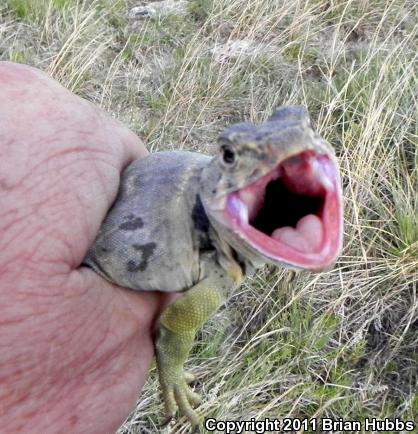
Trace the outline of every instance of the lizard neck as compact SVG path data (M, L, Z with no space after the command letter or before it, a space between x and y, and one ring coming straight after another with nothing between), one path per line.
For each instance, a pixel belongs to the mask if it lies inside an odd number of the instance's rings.
M199 252L199 256L209 255L213 257L216 263L227 271L227 272L237 284L241 282L245 276L251 275L255 270L264 264L259 258L246 251L228 242L229 238L226 231L221 227L217 227L217 223L208 216L203 205L199 194L196 194L192 215L193 224L196 236L195 242L198 246Z
M253 274L255 270L264 264L256 263L252 262L251 259L244 255L225 240L212 224L210 224L209 237L216 250L217 255L216 260L220 266L226 270L232 277L237 284L241 283L245 276L249 276Z

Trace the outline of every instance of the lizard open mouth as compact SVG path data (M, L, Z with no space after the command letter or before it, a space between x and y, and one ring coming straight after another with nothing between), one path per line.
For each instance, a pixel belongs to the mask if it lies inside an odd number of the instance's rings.
M253 248L274 261L313 270L326 268L335 262L341 248L342 236L342 207L341 190L337 166L331 157L311 151L306 151L286 159L270 172L255 182L241 189L228 194L223 217L229 221L234 231L244 238Z

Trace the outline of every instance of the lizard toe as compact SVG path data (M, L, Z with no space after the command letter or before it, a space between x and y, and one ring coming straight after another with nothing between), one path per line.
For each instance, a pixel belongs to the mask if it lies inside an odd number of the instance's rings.
M184 372L184 378L187 384L189 384L195 381L195 376L192 374L188 372Z
M174 388L169 386L164 386L166 387L162 387L163 396L165 409L165 418L163 423L166 424L172 419L176 412L178 408L175 397L174 392Z
M174 390L174 393L180 412L185 415L193 427L194 426L199 425L200 421L199 417L192 407L189 401L188 392L188 387L177 386Z
M188 387L187 386L186 392L187 398L189 402L190 402L192 406L196 406L200 404L202 400L199 394L198 394L193 391Z

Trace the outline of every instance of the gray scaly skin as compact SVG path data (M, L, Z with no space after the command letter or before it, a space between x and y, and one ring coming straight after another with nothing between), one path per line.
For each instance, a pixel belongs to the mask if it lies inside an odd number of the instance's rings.
M258 126L247 123L233 125L219 136L220 152L213 157L189 152L159 152L133 162L123 173L118 196L85 259L85 264L110 281L134 290L148 291L185 292L183 296L165 310L159 320L156 347L157 366L165 404L166 417L170 419L178 409L195 425L200 421L192 407L201 401L188 385L194 377L182 369L193 344L196 333L243 279L265 263L314 270L328 269L335 261L341 248L342 220L341 189L335 157L331 146L311 129L308 113L301 105L279 108L266 123Z

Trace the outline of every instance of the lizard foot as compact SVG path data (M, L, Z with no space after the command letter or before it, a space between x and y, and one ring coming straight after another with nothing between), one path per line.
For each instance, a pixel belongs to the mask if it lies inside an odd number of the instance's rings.
M201 397L187 385L195 380L192 374L180 370L175 373L171 372L170 375L165 375L160 372L160 381L162 388L165 405L165 419L163 424L167 424L171 420L178 409L181 414L185 415L193 426L200 424L200 420L197 414L193 409L193 407L201 403Z

